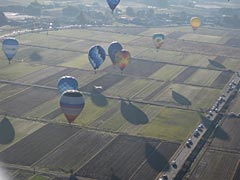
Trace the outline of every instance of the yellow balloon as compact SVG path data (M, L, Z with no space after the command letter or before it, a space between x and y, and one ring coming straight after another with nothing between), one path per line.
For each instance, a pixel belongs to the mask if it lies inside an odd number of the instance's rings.
M190 23L192 27L193 30L196 30L199 26L200 28L201 22L200 18L196 17L192 17L190 21Z

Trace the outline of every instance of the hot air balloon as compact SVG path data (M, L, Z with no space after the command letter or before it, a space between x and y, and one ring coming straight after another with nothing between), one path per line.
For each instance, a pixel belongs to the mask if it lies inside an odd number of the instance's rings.
M57 84L59 94L62 94L64 91L69 90L77 90L78 88L78 83L75 77L69 76L62 76L58 81L58 86Z
M11 60L12 60L16 53L19 46L19 45L18 41L14 38L8 38L4 39L2 44L2 48L9 62L9 65Z
M155 47L158 49L161 47L164 42L165 37L164 34L154 34L152 37Z
M122 50L123 48L121 44L116 41L112 42L108 48L108 53L113 64L114 66L116 64L116 60L115 56L117 52Z
M115 56L116 58L116 62L117 66L121 69L122 72L129 63L131 56L129 52L127 50L123 49L122 50L117 52Z
M60 106L62 110L62 111L67 119L69 123L72 123L82 111L84 107L85 103L85 101L83 95L77 90L67 90L61 95L60 102Z
M201 23L201 22L200 18L196 17L192 17L190 21L190 23L192 27L192 28L194 31L198 28L200 27Z
M106 55L105 51L101 46L97 45L96 45L92 47L91 47L89 51L88 56L90 62L94 70L98 69L103 62L105 61Z
M114 10L118 4L119 4L120 0L107 0L107 2L109 6L112 11L112 14Z

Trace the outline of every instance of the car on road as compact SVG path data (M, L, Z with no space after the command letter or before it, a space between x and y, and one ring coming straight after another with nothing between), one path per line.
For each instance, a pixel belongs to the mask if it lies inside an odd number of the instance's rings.
M196 136L196 138L199 137L200 133L198 129L196 129L193 134L195 138Z
M159 180L168 180L168 176L167 175L163 175Z

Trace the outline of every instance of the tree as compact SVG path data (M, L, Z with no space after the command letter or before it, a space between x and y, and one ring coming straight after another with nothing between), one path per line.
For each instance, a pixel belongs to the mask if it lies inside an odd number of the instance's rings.
M8 22L7 18L2 11L1 13L0 11L0 26L3 26L7 24Z
M136 14L133 8L129 7L127 7L126 10L126 15L128 16L135 17Z
M35 1L30 3L30 5L28 5L26 9L26 13L33 16L40 16L41 15L42 5L41 4L37 2L37 0L35 0Z
M77 17L76 18L76 23L82 25L89 23L88 22L87 18L86 17L82 11L81 11Z

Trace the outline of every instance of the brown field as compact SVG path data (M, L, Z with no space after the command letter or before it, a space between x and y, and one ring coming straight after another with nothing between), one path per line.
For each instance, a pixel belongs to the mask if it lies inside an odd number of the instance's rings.
M198 68L194 67L189 67L187 68L176 77L173 81L177 83L182 83L186 80L198 70Z
M72 169L76 170L84 164L92 157L102 149L103 149L106 144L114 138L114 136L110 134L80 129L77 134L76 134L65 143L59 147L54 151L50 153L35 165L37 167L58 171L59 171L59 167L60 168L68 170Z
M168 164L168 160L170 157L166 155L167 151L161 152L155 152L160 142L159 140L156 140L144 138L140 138L128 136L118 136L114 141L78 171L78 174L83 177L86 177L98 179L111 179L114 177L120 179L128 179L138 173L141 173L141 169L137 169L142 166L142 163L149 163L152 169L156 168L152 172L145 173L145 177L152 177L156 176L156 172L159 172L160 168ZM160 159L164 162L162 166L156 166L154 159L157 157L160 161ZM170 152L174 152L176 150L176 146L174 145L170 147ZM92 169L96 169L93 174ZM151 157L155 155L155 158Z
M20 116L35 107L45 102L51 98L55 97L57 95L57 91L53 90L43 89L44 88L39 88L31 87L33 88L29 88L22 92L14 96L8 98L0 102L0 109L1 109L9 113L10 114L12 114ZM30 101L26 101L26 99L31 99Z
M47 124L47 125L41 128L32 134L26 137L20 141L16 143L0 153L0 158L1 162L2 162L21 165L25 166L29 166L39 160L45 155L51 151L68 138L74 134L78 131L78 129L68 126L55 125L51 124Z
M226 179L230 180L234 173L235 173L234 170L240 156L239 154L223 152L221 151L211 150L207 150L204 154L203 158L200 161L196 167L193 171L189 179L194 180L201 180L205 179L214 180L226 180Z
M217 129L214 134L214 139L211 145L211 147L224 149L238 151L239 153L240 149L240 135L239 137L240 122L238 118L228 118L226 119L225 119L221 127L217 128Z
M222 89L223 89L229 80L230 80L234 73L232 72L226 71L222 71L221 73L214 81L211 85L211 87Z

